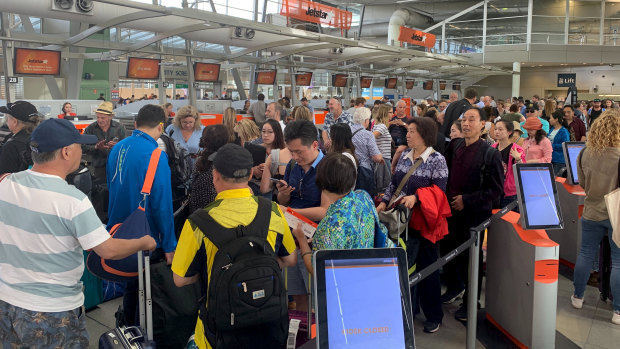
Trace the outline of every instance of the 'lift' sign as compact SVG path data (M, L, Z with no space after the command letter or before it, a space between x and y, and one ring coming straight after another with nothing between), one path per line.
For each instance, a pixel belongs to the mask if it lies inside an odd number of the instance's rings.
M432 34L412 29L407 27L401 26L400 29L398 40L402 42L406 42L410 44L431 48L435 46L436 36Z

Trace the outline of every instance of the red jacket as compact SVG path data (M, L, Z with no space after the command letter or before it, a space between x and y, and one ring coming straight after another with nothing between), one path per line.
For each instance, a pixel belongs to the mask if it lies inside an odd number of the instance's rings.
M420 188L415 192L419 202L414 207L412 216L409 222L409 227L414 229L420 231L422 236L434 244L448 234L448 228L447 217L451 217L451 210L445 193L436 184L429 187Z

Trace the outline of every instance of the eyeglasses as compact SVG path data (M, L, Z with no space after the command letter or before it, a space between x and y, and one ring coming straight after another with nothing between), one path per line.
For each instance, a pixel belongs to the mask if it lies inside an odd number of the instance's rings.
M527 108L526 113L533 113L537 111L533 109L532 109L528 109Z
M183 121L182 124L185 125L190 125L195 123L193 120L191 121Z

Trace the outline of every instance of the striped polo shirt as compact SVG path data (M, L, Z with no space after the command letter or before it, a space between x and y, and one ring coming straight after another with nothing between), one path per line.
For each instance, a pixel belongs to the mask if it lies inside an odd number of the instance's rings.
M15 306L32 311L45 312L58 312L72 310L83 305L84 298L80 279L84 270L83 250L91 249L107 240L110 236L97 216L87 196L58 176L44 174L29 170L10 175L0 182L0 255L0 299Z

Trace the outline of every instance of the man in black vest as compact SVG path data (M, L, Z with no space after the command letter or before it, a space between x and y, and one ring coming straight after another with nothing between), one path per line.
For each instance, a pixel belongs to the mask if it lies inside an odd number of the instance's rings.
M446 141L450 141L450 132L452 124L462 116L466 110L470 109L475 102L477 97L477 92L474 88L470 87L465 90L463 99L458 101L452 102L449 105L446 109L445 112L444 122L439 132L444 135L446 139Z

